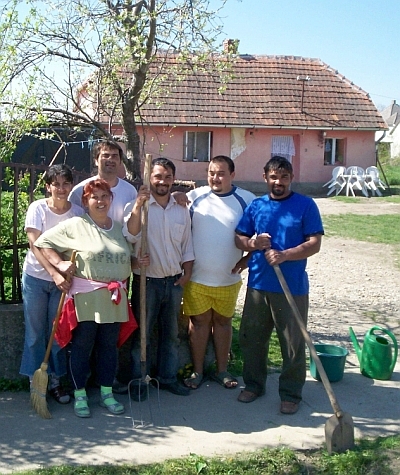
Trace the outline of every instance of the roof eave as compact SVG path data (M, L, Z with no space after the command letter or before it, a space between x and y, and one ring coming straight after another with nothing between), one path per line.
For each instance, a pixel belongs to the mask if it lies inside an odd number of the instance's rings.
M274 129L281 130L279 129L296 130L337 130L360 131L373 131L388 130L388 128L378 127L351 127L319 126L290 126L278 125L270 126L250 124L214 124L192 123L183 123L161 122L160 123L154 122L149 122L149 126L172 127L190 127L213 128L235 128L258 129Z

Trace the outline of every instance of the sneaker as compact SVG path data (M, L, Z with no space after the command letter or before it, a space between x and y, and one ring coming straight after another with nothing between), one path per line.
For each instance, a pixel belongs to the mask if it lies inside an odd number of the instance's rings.
M159 383L159 387L161 390L165 390L170 392L173 394L181 396L189 396L190 394L190 389L181 385L178 381L174 381L176 382L166 384L164 383Z
M53 388L49 390L50 395L60 404L69 404L71 399L68 393L63 389L61 385L58 386Z
M147 386L146 382L141 384L132 384L128 390L131 399L137 402L145 401L148 398Z

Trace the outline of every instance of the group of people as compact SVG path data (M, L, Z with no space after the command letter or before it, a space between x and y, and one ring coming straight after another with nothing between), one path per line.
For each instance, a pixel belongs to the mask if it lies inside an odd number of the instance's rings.
M126 390L120 380L131 381L131 397L139 402L148 396L142 380L140 331L134 331L136 318L140 327L140 269L146 269L146 335L148 356L154 325L158 328L156 375L160 389L185 397L200 386L206 378L204 360L210 334L213 338L217 370L209 376L227 389L237 388L238 380L227 371L232 335L232 319L242 281L240 271L249 267L248 284L239 337L244 359L243 377L245 386L238 396L240 402L249 403L265 393L269 339L275 327L282 351L283 363L279 386L282 413L291 414L297 412L306 375L305 343L272 267L279 264L306 324L308 307L308 281L305 269L307 258L320 250L323 228L317 206L312 199L290 191L294 173L290 161L274 156L263 169L268 193L259 198L233 184L235 169L233 160L223 155L216 156L209 162L207 184L186 193L172 193L176 172L174 162L165 158L155 158L151 164L149 189L143 184L137 192L133 186L118 177L123 152L115 142L102 141L93 148L98 175L72 187L72 174L66 166L53 166L46 172L46 186L50 197L32 203L28 209L25 226L30 245L23 271L23 292L26 332L24 352L20 372L32 378L34 372L41 364L61 291L69 294L60 322L60 329L67 328L69 337L54 344L49 364L49 393L61 404L69 403L70 397L60 385L60 377L68 372L74 392L74 412L79 417L91 417L85 386L90 372L95 372L100 391L100 404L114 414L124 413L124 406L114 398L114 393ZM193 366L193 373L181 382L177 380L178 364L178 319L183 301L183 313L189 317L189 336ZM146 201L148 206L147 254L141 254L141 215ZM131 275L131 305L128 304L127 281ZM122 366L124 347L129 356L129 365ZM77 251L76 264L69 261L73 250ZM69 348L68 371L66 365L65 346ZM147 358L147 374L151 373L150 358ZM128 338L124 346L116 350Z

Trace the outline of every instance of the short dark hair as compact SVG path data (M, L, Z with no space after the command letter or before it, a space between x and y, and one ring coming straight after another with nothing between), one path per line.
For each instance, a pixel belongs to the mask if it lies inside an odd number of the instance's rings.
M93 162L98 159L99 156L101 151L105 148L113 148L117 149L120 157L121 162L123 158L123 151L119 144L118 143L108 139L106 140L102 140L97 142L93 147L92 152Z
M94 192L92 191L96 188L100 189L109 193L111 197L112 200L113 196L113 193L110 186L108 182L103 179L98 178L90 181L85 184L83 189L82 200L82 204L87 207L89 196Z
M161 166L165 169L169 168L173 171L173 176L175 176L176 172L176 168L174 164L171 160L168 159L163 157L159 157L152 160L151 165L151 171L153 170L156 165Z
M48 185L52 184L57 176L59 176L64 177L67 182L73 183L73 175L72 171L70 167L64 164L56 164L58 165L53 165L48 168L44 176L44 180L47 185Z
M264 167L264 173L266 174L272 171L283 170L288 172L293 175L293 168L291 164L286 158L279 156L273 156L266 164Z
M219 163L223 162L227 163L229 170L231 174L235 171L235 166L233 161L230 157L223 155L219 155L214 157L210 160L210 164L211 162L214 163L219 162Z

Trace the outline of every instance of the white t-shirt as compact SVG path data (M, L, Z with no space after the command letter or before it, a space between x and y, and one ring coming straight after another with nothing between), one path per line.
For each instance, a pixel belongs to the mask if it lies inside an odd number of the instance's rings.
M235 229L246 207L255 197L253 193L234 186L228 194L215 194L208 185L190 191L186 195L191 202L189 209L192 220L192 230L194 251L196 258L194 263L191 281L213 287L233 285L241 280L240 274L232 274L232 269L242 256L242 252L235 245Z
M115 221L123 224L124 220L124 208L127 203L136 200L137 192L134 186L124 180L118 179L117 185L111 189L113 194L113 198L108 215L110 217ZM98 175L84 180L76 185L72 190L68 198L69 201L79 206L83 205L81 200L85 184L100 177Z
M42 235L47 230L55 226L59 223L75 216L80 216L84 214L84 209L71 202L71 209L65 213L60 215L55 213L48 207L46 199L40 199L31 203L28 208L25 221L25 231L29 228L35 229L41 232ZM48 281L52 281L53 280L47 271L40 265L32 251L29 249L26 255L23 267L23 271L27 274L33 277Z

